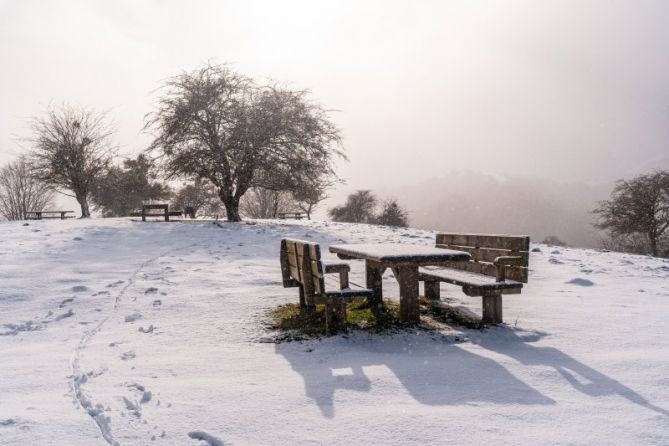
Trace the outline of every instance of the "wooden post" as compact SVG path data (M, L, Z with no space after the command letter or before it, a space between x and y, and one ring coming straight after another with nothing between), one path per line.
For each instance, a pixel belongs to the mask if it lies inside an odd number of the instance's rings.
M169 222L169 205L165 204L167 205L164 205L164 214L165 222Z
M502 294L493 294L495 295L482 296L482 323L494 324L503 323L502 302Z
M440 281L434 281L424 281L425 297L430 300L440 301Z
M336 301L325 305L326 319L326 334L330 335L340 332L346 332L346 303L342 301Z
M340 281L340 289L344 289L349 288L349 276L348 272L341 272L339 273Z
M383 305L382 296L382 277L384 269L380 264L366 259L365 266L366 264L366 287L374 292L369 299L369 302L372 308L377 308Z
M400 300L400 322L409 324L418 323L420 318L419 311L419 303L418 299L419 293L418 268L413 265L408 267L400 267L399 272Z
M145 222L146 220L146 207L144 204L142 207L142 221Z
M305 296L304 287L301 283L298 285L299 289L299 301L300 309L306 309L307 307Z

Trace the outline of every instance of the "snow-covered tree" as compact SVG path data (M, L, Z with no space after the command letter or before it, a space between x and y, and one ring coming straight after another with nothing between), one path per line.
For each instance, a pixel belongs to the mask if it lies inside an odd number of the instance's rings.
M32 175L30 166L25 158L19 158L17 161L11 162L0 169L0 215L9 220L24 220L28 211L43 211L52 202L53 196L53 192L49 186Z
M382 205L382 209L375 219L375 223L381 225L404 227L408 227L408 212L399 205L396 199L387 199Z
M596 226L609 232L613 239L620 241L631 238L637 240L633 235L638 234L643 235L647 242L647 252L654 256L662 254L669 255L669 247L661 245L669 232L669 171L657 171L652 173L638 176L630 180L621 180L617 182L609 200L603 200L595 211L599 218Z
M100 210L105 217L129 216L132 210L140 208L143 202L151 200L164 200L170 197L171 192L168 186L157 180L150 161L144 154L140 154L136 158L125 160L122 166L114 166L103 176L95 181L91 190L91 198L96 208Z
M107 173L110 167L114 150L111 143L112 131L105 114L86 109L64 105L62 106L49 108L44 116L33 118L32 123L33 136L28 140L34 145L29 158L35 176L63 194L75 197L80 205L82 218L90 217L89 197L95 182Z
M156 111L149 115L145 128L154 133L155 138L149 149L159 153L168 177L184 176L209 180L216 188L219 196L226 208L227 220L240 221L239 203L242 197L251 187L273 190L294 190L302 183L315 176L334 177L333 164L334 158L344 155L340 148L340 135L323 108L309 99L307 91L296 91L275 85L259 86L249 78L233 71L225 66L208 64L191 72L186 72L167 80Z

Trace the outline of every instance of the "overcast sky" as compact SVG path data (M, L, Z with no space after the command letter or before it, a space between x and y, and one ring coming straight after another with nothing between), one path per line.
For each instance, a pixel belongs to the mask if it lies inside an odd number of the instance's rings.
M123 153L138 152L146 146L149 137L140 133L144 115L152 109L161 80L210 60L231 63L236 70L261 80L270 78L313 91L313 97L329 108L339 110L332 116L342 131L350 161L338 169L351 187L378 187L408 183L462 169L514 175L539 175L561 180L606 181L666 162L669 156L669 2L665 1L425 1L118 1L0 1L0 163L26 150L16 139L27 135L26 119L61 101L108 111L118 128L117 141Z

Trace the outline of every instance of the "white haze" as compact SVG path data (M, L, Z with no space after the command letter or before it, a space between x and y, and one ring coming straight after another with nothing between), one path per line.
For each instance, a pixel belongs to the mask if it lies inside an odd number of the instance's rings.
M534 177L566 182L610 184L613 180L656 167L668 167L669 111L669 26L669 3L660 1L328 1L237 1L0 1L0 163L4 163L29 148L19 140L28 134L27 118L63 101L109 111L118 128L117 140L122 154L138 153L150 138L141 132L144 115L153 108L157 88L165 78L209 61L232 63L235 69L262 80L270 78L313 91L313 98L336 111L332 116L342 131L350 163L340 163L339 172L348 184L334 196L359 188L403 190L401 186L423 183L430 178L447 178L452 171L484 172L511 177ZM425 207L424 194L414 194L418 202L404 203L411 208ZM428 195L440 193L436 187Z

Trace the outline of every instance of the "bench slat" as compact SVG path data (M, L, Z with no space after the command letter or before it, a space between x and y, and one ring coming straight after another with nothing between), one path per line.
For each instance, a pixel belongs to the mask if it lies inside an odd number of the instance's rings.
M465 234L439 233L436 237L436 244L440 244L475 247L486 248L505 249L517 251L529 251L530 237L528 236L497 235L481 234Z
M483 291L514 289L519 291L523 286L522 282L512 280L508 280L497 282L494 278L466 271L461 271L449 269L426 267L419 268L420 280L424 281L434 279L456 285Z
M523 266L527 266L529 262L529 252L525 251L517 251L504 249L488 248L483 248L467 246L463 246L450 244L436 244L438 248L458 250L467 252L471 254L473 259L477 261L488 262L493 262L497 257L504 256L516 256L521 257Z

